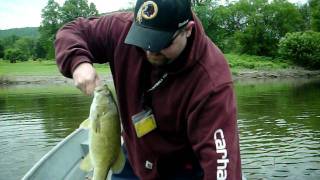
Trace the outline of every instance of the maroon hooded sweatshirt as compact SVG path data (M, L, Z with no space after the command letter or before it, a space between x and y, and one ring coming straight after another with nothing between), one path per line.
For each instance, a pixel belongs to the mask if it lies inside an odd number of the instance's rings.
M222 179L235 180L241 180L241 166L236 116L236 105L230 72L226 61L222 53L205 34L201 24L195 15L195 27L185 49L179 57L170 64L160 68L154 67L146 60L145 52L140 48L123 43L133 21L133 13L117 13L97 18L86 19L80 18L66 25L57 32L55 45L57 63L62 74L70 79L74 70L80 63L104 63L109 62L118 98L119 106L123 128L123 136L128 155L129 161L136 175L141 179L149 180L162 179L167 179L176 172L182 170L192 170L198 162L203 172L203 179L208 180ZM131 117L144 109L144 101L152 109L156 122L157 128L138 139ZM168 73L167 78L154 90L146 95L146 91L162 77L163 73Z

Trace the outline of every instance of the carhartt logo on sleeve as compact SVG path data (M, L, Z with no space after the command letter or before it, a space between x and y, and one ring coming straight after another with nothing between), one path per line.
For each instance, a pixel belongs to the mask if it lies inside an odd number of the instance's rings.
M226 143L222 129L217 129L214 133L214 140L216 147L216 152L219 154L221 154L221 158L218 158L217 161L217 180L226 180L227 178L227 165L229 162L229 160L227 156L227 150Z

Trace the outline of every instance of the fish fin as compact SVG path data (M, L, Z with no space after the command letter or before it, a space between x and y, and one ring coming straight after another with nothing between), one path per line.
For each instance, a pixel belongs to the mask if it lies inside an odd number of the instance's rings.
M120 149L118 156L116 160L113 164L111 168L113 173L118 174L121 172L122 172L123 169L125 165L125 160L126 162L124 152L123 153L122 149Z
M81 160L80 167L80 169L86 172L90 172L93 168L93 166L91 162L91 159L89 153L88 153L85 158Z
M90 124L90 120L88 119L85 120L81 123L79 127L82 128L89 128Z

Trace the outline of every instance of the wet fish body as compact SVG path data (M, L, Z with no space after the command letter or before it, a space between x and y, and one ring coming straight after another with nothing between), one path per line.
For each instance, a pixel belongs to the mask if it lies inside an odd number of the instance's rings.
M96 88L94 92L94 97L90 108L89 123L89 160L93 168L93 180L105 180L107 176L110 169L114 172L120 171L123 167L125 162L123 153L121 149L121 132L120 121L118 112L116 104L111 92L107 85L103 85Z

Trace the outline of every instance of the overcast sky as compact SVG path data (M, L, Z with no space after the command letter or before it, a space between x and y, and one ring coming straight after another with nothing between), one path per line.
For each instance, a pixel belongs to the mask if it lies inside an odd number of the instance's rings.
M12 28L27 27L39 27L41 20L41 11L46 5L48 1L46 0L0 0L0 30ZM101 13L113 11L131 6L135 3L135 0L88 0L89 3L92 2L96 5L98 11ZM291 2L305 2L308 0L288 0ZM65 0L54 0L62 6Z

